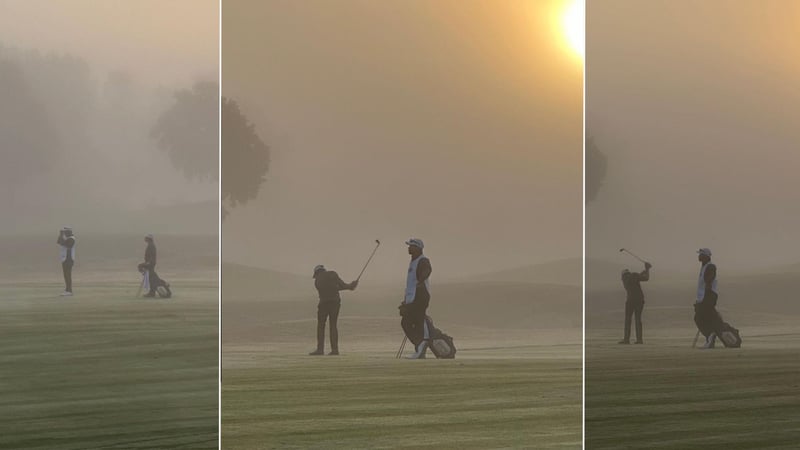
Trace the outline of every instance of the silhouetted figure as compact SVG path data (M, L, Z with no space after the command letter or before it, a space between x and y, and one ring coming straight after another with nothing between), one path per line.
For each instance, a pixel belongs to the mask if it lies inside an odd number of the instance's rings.
M711 250L707 248L702 248L697 251L698 255L698 259L701 263L701 267L698 279L697 288L697 298L694 306L695 310L694 320L701 333L706 337L706 341L702 348L706 349L715 347L716 334L722 325L722 319L716 309L717 299L718 301L717 270L715 264L711 263Z
M407 283L404 300L400 307L401 325L407 337L415 345L416 353L408 358L412 359L424 359L429 343L429 331L425 323L426 312L430 301L429 278L432 272L432 267L429 259L423 255L424 242L419 239L413 238L406 242L411 259L407 275Z
M148 293L143 296L151 298L156 296L157 288L163 286L168 298L171 294L168 283L160 278L155 271L157 260L157 251L152 233L145 236L144 240L147 244L144 257L144 262L138 265L138 269L141 273L146 274L146 287L148 287Z
M72 230L70 227L64 227L60 230L57 243L61 248L60 251L60 260L62 264L62 270L65 283L65 291L61 293L61 296L73 296L72 283L72 270L75 259L75 246L76 240Z
M640 283L648 281L650 276L649 270L652 266L648 261L645 265L645 270L639 273L631 272L626 268L622 273L621 279L626 292L624 337L620 344L630 344L631 324L632 316L635 315L636 323L636 344L643 344L643 331L641 318L644 305L644 295Z
M330 326L330 337L331 351L328 355L339 355L338 338L338 328L337 324L341 303L340 290L355 290L358 284L357 280L348 284L343 281L335 271L327 271L323 265L317 265L314 269L313 278L319 297L317 320L317 348L310 355L324 355L325 325L329 318Z

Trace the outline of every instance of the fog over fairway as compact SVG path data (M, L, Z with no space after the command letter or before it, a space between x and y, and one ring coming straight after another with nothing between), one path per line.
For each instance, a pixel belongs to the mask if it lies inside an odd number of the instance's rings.
M403 241L412 236L424 239L433 265L433 282L581 256L581 106L582 66L562 47L556 17L565 2L418 1L404 2L351 1L327 3L239 1L223 4L224 95L237 100L271 149L272 162L258 199L231 212L223 227L224 261L309 276L314 265L322 262L348 279L356 277L377 238L383 243L361 284L404 280L408 257ZM579 283L580 270L568 275Z
M800 261L796 245L800 214L797 204L800 130L796 125L800 119L800 65L796 57L800 49L797 33L800 5L792 1L644 1L615 0L589 3L587 14L587 133L608 157L608 174L596 200L587 206L587 256L617 262L620 268L637 262L616 252L626 246L655 264L654 280L664 271L697 272L696 249L711 247L723 284L730 271L762 270ZM589 277L587 285L603 282Z
M798 305L796 298L800 256L795 247L800 214L796 207L800 101L797 27L800 5L792 0L740 1L736 0L664 1L611 0L587 3L586 132L608 159L604 184L586 210L585 363L585 443L588 448L792 448L799 439L791 418L797 417ZM718 269L719 297L716 310L742 334L742 348L724 348L719 339L713 351L691 347L698 329L693 320L699 267L696 249L709 246ZM625 266L641 270L641 264L618 250L626 247L655 264L649 281L641 284L646 299L642 316L644 345L617 345L624 332L625 293L619 275Z
M4 212L0 235L53 233L63 225L73 225L79 238L83 233L142 233L217 234L217 177L186 177L150 135L160 116L174 104L176 90L191 89L196 82L218 82L218 2L209 0L160 2L155 0L106 2L94 0L56 1L0 1L0 143L0 190L0 207ZM210 140L212 154L198 150L197 160L208 159L216 165L215 137ZM214 104L209 113L216 115Z

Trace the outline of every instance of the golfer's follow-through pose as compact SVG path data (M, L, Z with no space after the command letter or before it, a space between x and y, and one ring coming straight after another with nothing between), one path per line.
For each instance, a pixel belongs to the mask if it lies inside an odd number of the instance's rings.
M315 281L315 286L319 294L319 298L317 320L317 348L310 355L324 355L325 326L326 320L330 320L330 337L331 351L328 355L339 355L338 340L338 329L337 322L341 304L340 290L355 290L358 284L358 279L348 284L343 281L335 271L327 271L323 265L317 265L314 269L313 277Z
M425 358L429 337L428 331L425 323L426 311L430 302L429 280L432 270L430 261L423 253L424 243L419 239L413 238L406 242L411 259L408 270L404 302L400 305L400 313L402 317L401 325L407 337L415 345L416 351L409 359L420 359Z
M695 311L694 320L700 332L706 337L706 341L702 348L713 348L716 340L716 333L719 329L721 323L721 319L716 309L718 297L717 278L716 279L717 269L715 264L711 263L711 250L707 248L702 248L697 251L698 255L698 259L701 263L701 267L698 279L697 290L697 298L694 307Z
M636 273L626 269L622 273L621 279L626 292L625 317L624 338L618 344L629 344L630 342L632 316L635 315L636 325L636 344L643 344L643 335L642 322L641 318L644 305L644 295L640 283L648 281L650 276L649 271L652 266L648 261L643 272Z
M60 247L60 260L62 264L62 270L65 283L65 291L61 293L61 296L73 296L72 283L72 270L75 259L75 237L71 228L69 227L64 227L60 230L57 243Z

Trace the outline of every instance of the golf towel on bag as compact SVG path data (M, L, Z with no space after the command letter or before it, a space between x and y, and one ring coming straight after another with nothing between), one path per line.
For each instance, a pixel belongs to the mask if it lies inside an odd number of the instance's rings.
M429 339L429 348L437 358L446 359L453 359L457 351L452 338L435 327L432 318L429 316L425 316L425 326L426 326Z
M161 278L154 274L152 281L150 275L150 270L145 270L140 267L139 269L143 276L143 282L142 286L145 291L151 291L151 282L155 287L155 291L158 296L162 298L171 298L172 294L170 287L170 284Z
M150 289L150 280L149 273L148 271L144 271L142 272L143 276L143 281L142 286L145 291L149 291Z

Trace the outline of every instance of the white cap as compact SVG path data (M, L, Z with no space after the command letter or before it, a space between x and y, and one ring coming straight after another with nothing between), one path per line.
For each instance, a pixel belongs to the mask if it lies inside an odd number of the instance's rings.
M314 272L313 270L314 275L313 276L315 277L317 273L317 272L326 270L324 266L325 265L319 264L314 267Z
M424 244L422 240L417 238L410 238L409 240L405 242L406 245L411 246L415 246L421 249L425 248L424 247Z
M147 234L146 233L145 238L151 239L151 240L153 239L153 235L151 234Z
M708 248L702 248L697 251L698 254L708 256L712 256L712 253L710 249Z
M62 231L72 231L72 228L68 226L63 226L61 230Z

